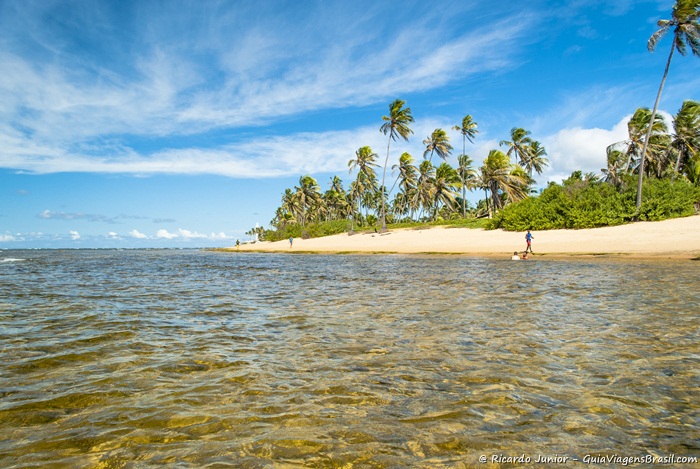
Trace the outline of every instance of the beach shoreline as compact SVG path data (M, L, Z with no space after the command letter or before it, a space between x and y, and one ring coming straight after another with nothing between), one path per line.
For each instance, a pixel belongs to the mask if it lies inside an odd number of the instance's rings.
M420 227L418 228L394 229L386 233L367 233L343 234L307 239L295 238L291 247L289 240L243 244L238 247L222 248L225 252L259 252L325 254L388 254L451 255L508 258L516 251L521 254L526 246L524 232L445 227ZM700 259L700 214L688 217L654 222L639 222L618 226L576 230L561 230L533 231L533 258L567 258L574 257L601 258Z

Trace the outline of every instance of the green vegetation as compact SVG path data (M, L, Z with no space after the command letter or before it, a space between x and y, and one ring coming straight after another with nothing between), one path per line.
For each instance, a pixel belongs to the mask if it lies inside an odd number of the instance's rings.
M700 188L685 180L673 181L669 178L661 179L650 179L644 182L643 191L644 203L640 212L636 211L636 185L632 176L627 176L619 189L590 175L584 178L580 172L576 172L561 185L552 183L537 197L531 197L519 203L510 205L502 209L488 223L486 227L490 229L501 228L512 231L560 229L580 229L624 224L634 219L654 221L690 215L696 211L696 205L700 203Z
M314 237L353 231L435 225L480 226L510 230L572 228L586 228L621 224L636 220L655 220L690 215L700 208L700 103L688 100L683 103L670 126L656 111L674 50L684 54L689 47L694 55L700 56L700 0L677 0L673 8L672 19L659 21L660 28L649 41L648 47L652 51L664 33L673 29L674 40L653 110L638 108L628 123L628 140L611 144L607 149L607 166L600 177L578 171L560 185L552 183L537 196L533 196L535 185L533 173L540 175L548 164L546 149L523 128L514 126L508 138L499 143L506 150L492 149L477 170L466 152L466 141L472 143L478 132L478 125L471 115L466 115L459 124L451 128L462 134L462 154L457 156L457 168L446 162L453 149L448 134L442 129L435 129L424 141L423 160L418 164L410 153L403 153L391 168L396 179L387 183L387 171L392 141L409 139L413 118L411 109L404 100L396 99L389 106L389 116L383 116L379 131L388 136L386 155L380 184L377 176L378 156L369 146L361 146L348 162L349 172L357 171L347 190L338 176L331 178L328 191L322 193L318 181L309 175L300 176L299 185L285 190L269 231L259 227L249 231L263 240ZM475 207L468 207L466 191L483 191L484 197ZM437 166L432 163L435 154L444 161Z

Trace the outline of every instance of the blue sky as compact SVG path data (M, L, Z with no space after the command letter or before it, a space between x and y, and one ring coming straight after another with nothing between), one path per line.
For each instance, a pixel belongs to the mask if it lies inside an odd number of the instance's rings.
M592 0L507 2L459 1L127 1L1 0L0 13L0 249L59 247L176 247L231 246L257 223L267 227L285 189L295 186L301 174L312 174L325 191L333 174L350 183L347 164L359 147L369 145L382 156L387 140L379 130L391 100L405 99L415 118L411 141L393 145L390 167L404 150L420 159L424 140L435 128L451 129L468 113L478 122L480 133L467 152L477 164L515 127L524 127L545 146L551 164L537 182L559 181L576 169L597 172L605 166L605 147L626 137L626 122L638 107L652 107L671 42L667 36L652 54L645 47L658 19L669 18L673 1ZM675 55L660 107L667 115L676 113L685 99L700 100L700 59ZM449 129L455 151L448 161L454 165L461 148L461 136Z

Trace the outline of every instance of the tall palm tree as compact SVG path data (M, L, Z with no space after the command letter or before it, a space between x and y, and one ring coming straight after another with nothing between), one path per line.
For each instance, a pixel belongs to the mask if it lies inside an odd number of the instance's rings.
M462 134L463 138L463 150L462 154L466 156L466 141L468 140L472 143L478 132L477 128L478 124L474 121L471 115L466 115L462 120L461 126L455 126L451 129L458 131Z
M539 176L547 165L548 167L548 159L544 157L547 154L545 149L539 141L532 141L527 152L526 160L524 162L524 168L527 172L530 179L532 179L533 169Z
M426 147L424 154L424 159L429 153L430 155L429 159L432 163L432 157L435 152L437 155L444 160L450 155L453 148L449 142L449 137L443 129L438 128L433 131L431 135L424 140L423 143Z
M467 154L463 154L458 157L458 163L457 172L460 182L462 190L462 214L463 218L466 218L466 191L474 189L476 186L477 173L472 166L473 163L471 158Z
M532 140L529 136L531 133L522 128L512 128L510 134L511 141L503 140L498 145L508 147L507 154L510 158L514 154L516 163L524 164L527 158L528 153Z
M690 159L700 151L700 103L696 101L685 100L673 121L674 133L672 144L671 144L677 155L674 167L673 177L680 173L682 164Z
M650 121L654 122L662 91L667 77L674 51L678 50L681 55L685 55L689 46L694 55L700 57L700 24L698 20L700 16L700 0L677 0L672 10L672 20L658 20L657 25L661 28L652 35L648 42L648 49L653 52L658 42L669 30L673 29L674 33L673 41L651 115ZM645 139L641 154L640 167L638 179L636 205L638 212L641 207L642 197L642 185L644 164L652 130L650 125Z
M389 106L389 115L381 117L384 123L379 129L385 135L389 134L387 149L387 154L384 165L382 181L381 187L385 187L385 179L390 150L390 144L392 140L396 141L399 136L408 142L409 135L413 133L409 126L414 121L410 107L404 108L406 102L397 98ZM384 197L382 197L381 204L381 209L382 231L386 231L386 209L384 201Z

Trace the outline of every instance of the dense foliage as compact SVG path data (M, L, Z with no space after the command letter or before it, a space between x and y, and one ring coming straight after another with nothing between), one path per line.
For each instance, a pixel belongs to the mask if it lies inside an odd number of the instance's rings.
M589 228L624 224L635 219L653 221L694 214L700 202L700 188L684 180L674 180L670 178L645 180L643 187L643 204L638 214L636 210L636 188L633 177L629 176L623 182L620 189L591 177L583 178L580 172L576 172L561 185L552 183L537 197L531 197L518 203L506 206L489 221L487 228L501 228L511 231Z

